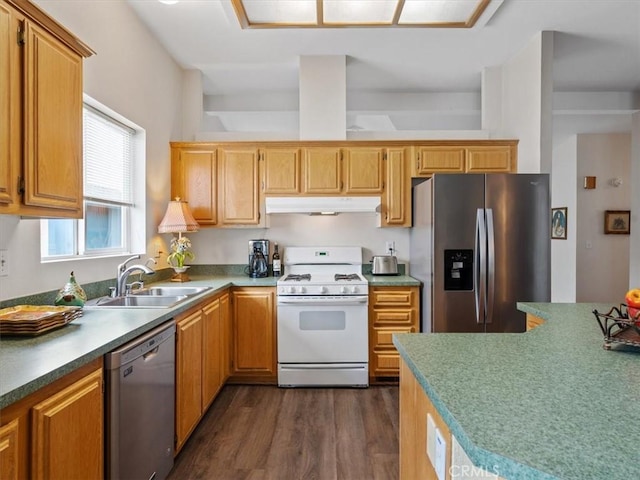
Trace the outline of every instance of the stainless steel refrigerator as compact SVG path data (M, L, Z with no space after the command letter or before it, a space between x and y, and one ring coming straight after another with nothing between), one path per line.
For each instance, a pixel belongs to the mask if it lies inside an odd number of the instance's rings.
M413 187L413 227L410 234L410 274L423 282L421 305L422 318L421 332L524 332L526 323L526 315L515 308L518 301L550 302L550 212L549 175L542 174L435 174L432 178Z

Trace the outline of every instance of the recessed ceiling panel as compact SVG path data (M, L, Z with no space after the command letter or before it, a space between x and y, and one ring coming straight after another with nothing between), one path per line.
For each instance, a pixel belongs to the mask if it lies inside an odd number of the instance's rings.
M316 0L242 0L247 19L250 24L315 24L317 20Z
M323 7L324 22L327 23L352 25L359 24L392 24L395 12L398 6L398 0L324 0Z
M479 4L478 0L405 0L401 15L400 14L399 24L442 24L464 22L471 18Z
M318 28L329 27L432 27L471 28L492 0L230 0L243 28L279 28L302 27Z

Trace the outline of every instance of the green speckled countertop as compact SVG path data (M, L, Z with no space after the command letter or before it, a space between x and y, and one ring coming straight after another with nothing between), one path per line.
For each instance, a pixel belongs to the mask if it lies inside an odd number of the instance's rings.
M529 332L520 334L395 334L394 343L453 434L474 463L507 479L640 479L640 348L615 344L612 351L603 350L603 336L592 310L607 312L612 304L559 304L519 303L518 309L545 319L546 323Z
M272 277L253 279L243 275L208 275L192 275L188 286L211 286L212 290L198 295L174 308L138 309L110 308L84 308L82 317L64 327L36 337L9 337L3 336L0 340L0 409L7 406L87 363L111 351L220 291L231 286L248 286L259 287L276 285L276 279ZM182 284L166 282L152 284L177 286Z
M365 274L364 276L368 281L370 286L420 286L421 282L415 278L405 275L398 275L394 276L390 275L379 275Z
M196 296L174 308L138 309L113 308L109 309L84 308L83 316L64 327L36 337L0 337L0 408L5 407L87 363L111 351L220 291L231 286L276 287L277 278L271 277L253 279L241 273L242 267L193 266L187 286L210 286L214 289ZM375 276L365 274L371 285L392 286L420 285L419 281L405 275L393 276ZM51 304L57 292L53 291L42 295L3 302L8 306L18 304ZM98 295L106 293L113 281L86 286ZM182 285L164 281L148 285Z

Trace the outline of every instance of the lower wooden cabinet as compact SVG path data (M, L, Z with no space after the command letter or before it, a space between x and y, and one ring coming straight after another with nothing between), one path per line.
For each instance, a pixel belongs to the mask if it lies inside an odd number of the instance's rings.
M371 383L375 383L376 377L399 377L399 355L393 344L392 337L393 333L411 333L419 331L419 287L400 286L402 287L370 287L369 294L369 330L370 360L369 370Z
M3 480L23 478L38 479L102 479L104 475L104 407L102 359L99 358L2 410L0 432L0 476Z
M176 419L175 423L176 443L175 453L178 453L226 381L229 361L224 345L229 343L227 323L229 315L228 304L229 293L225 292L198 305L184 314L176 318L177 331L176 338Z
M274 383L277 375L276 364L277 360L276 347L275 295L276 291L274 287L249 287L245 288L234 288L232 294L233 344L233 359L232 380L254 381L261 383Z

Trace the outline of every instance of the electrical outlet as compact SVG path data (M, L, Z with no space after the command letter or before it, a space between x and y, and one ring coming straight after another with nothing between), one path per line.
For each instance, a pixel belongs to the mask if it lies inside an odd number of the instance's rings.
M7 250L0 250L0 276L8 276L9 274L9 263L8 254Z
M395 242L393 241L387 241L386 244L386 253L390 254L392 256L395 251Z

